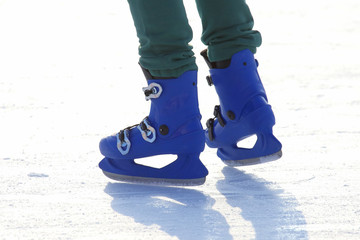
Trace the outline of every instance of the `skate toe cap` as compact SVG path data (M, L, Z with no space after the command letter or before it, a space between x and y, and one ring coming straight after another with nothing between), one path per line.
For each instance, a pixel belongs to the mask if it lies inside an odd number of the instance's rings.
M117 148L117 144L116 137L114 136L110 136L102 139L101 140L99 144L99 148L102 155L106 157L113 157L119 154L119 152Z

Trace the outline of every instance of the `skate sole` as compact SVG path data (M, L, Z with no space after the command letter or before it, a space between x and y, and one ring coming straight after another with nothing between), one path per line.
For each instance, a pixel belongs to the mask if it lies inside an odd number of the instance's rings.
M118 181L130 183L142 184L153 185L159 185L180 186L196 186L204 184L206 180L206 177L194 179L178 179L158 178L142 177L130 176L112 173L103 170L104 175L111 179Z
M282 157L282 150L281 150L277 152L276 153L265 156L254 158L247 159L241 160L222 160L225 164L232 167L241 166L246 166L259 164L273 161L277 160Z

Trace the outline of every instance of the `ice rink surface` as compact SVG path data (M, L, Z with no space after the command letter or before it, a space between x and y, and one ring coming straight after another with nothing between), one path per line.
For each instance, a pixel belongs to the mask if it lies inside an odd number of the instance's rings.
M145 101L141 88L147 85L138 66L138 42L126 1L44 0L0 0L0 239L245 239L360 239L360 233L360 25L360 3L356 0L299 1L267 0L248 1L255 20L255 28L262 33L263 43L255 57L260 61L259 71L277 119L274 131L283 144L283 157L275 162L250 167L234 168L227 167L217 158L215 150L207 148L200 157L210 172L204 185L196 187L175 187L134 185L114 182L106 178L97 166L101 158L97 145L101 138L142 120L148 113L150 103ZM206 47L200 41L201 27L194 1L185 0L189 20L194 32L193 44L199 67L199 100L204 122L212 115L213 107L218 101L214 88L208 87L205 79L207 68L198 53Z

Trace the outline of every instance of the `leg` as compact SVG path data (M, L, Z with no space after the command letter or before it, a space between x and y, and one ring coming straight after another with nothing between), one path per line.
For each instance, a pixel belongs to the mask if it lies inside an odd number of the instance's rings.
M208 45L208 51L203 51L202 54L210 68L209 84L214 85L220 101L220 105L216 106L214 112L215 117L208 120L206 133L206 142L209 147L218 148L217 155L229 166L249 165L274 160L281 157L281 143L273 136L272 128L275 123L275 118L259 76L257 70L258 63L254 58L253 54L261 42L261 35L256 31L252 30L253 24L253 18L244 0L235 0L223 1L209 0L197 0L199 12L202 19L204 31L202 38L204 43ZM258 138L252 149L237 147L238 142L254 135Z
M253 30L254 21L250 11L244 0L228 0L224 1L214 0L196 0L199 14L201 18L203 27L202 40L204 44L208 46L208 54L209 60L213 62L218 61L227 60L231 58L233 54L245 49L250 49L254 54L256 51L256 47L260 46L262 41L260 33L257 31Z
M194 54L189 43L192 39L192 31L189 25L184 6L182 0L128 0L139 40L140 46L139 45L140 65L149 70L152 75L158 77L178 77L187 70L197 70Z

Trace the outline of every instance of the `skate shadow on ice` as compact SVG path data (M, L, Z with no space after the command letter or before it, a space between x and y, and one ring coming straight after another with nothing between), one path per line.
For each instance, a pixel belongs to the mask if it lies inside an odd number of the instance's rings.
M255 232L255 238L260 240L264 239L268 240L275 239L308 239L308 235L305 229L306 225L305 216L297 209L298 205L296 198L290 194L286 193L275 184L266 181L251 174L248 174L235 168L225 167L222 171L225 177L224 180L218 181L217 188L225 197L228 204L234 208L240 208L242 218L250 222Z
M118 213L133 218L135 222L145 225L145 226L158 225L160 229L170 235L182 240L203 239L217 239L226 240L233 239L229 232L229 226L224 217L218 212L212 209L215 200L199 191L187 188L180 188L160 186L155 186L120 183L108 183L104 191L113 198L110 206ZM122 223L118 223L121 229Z

